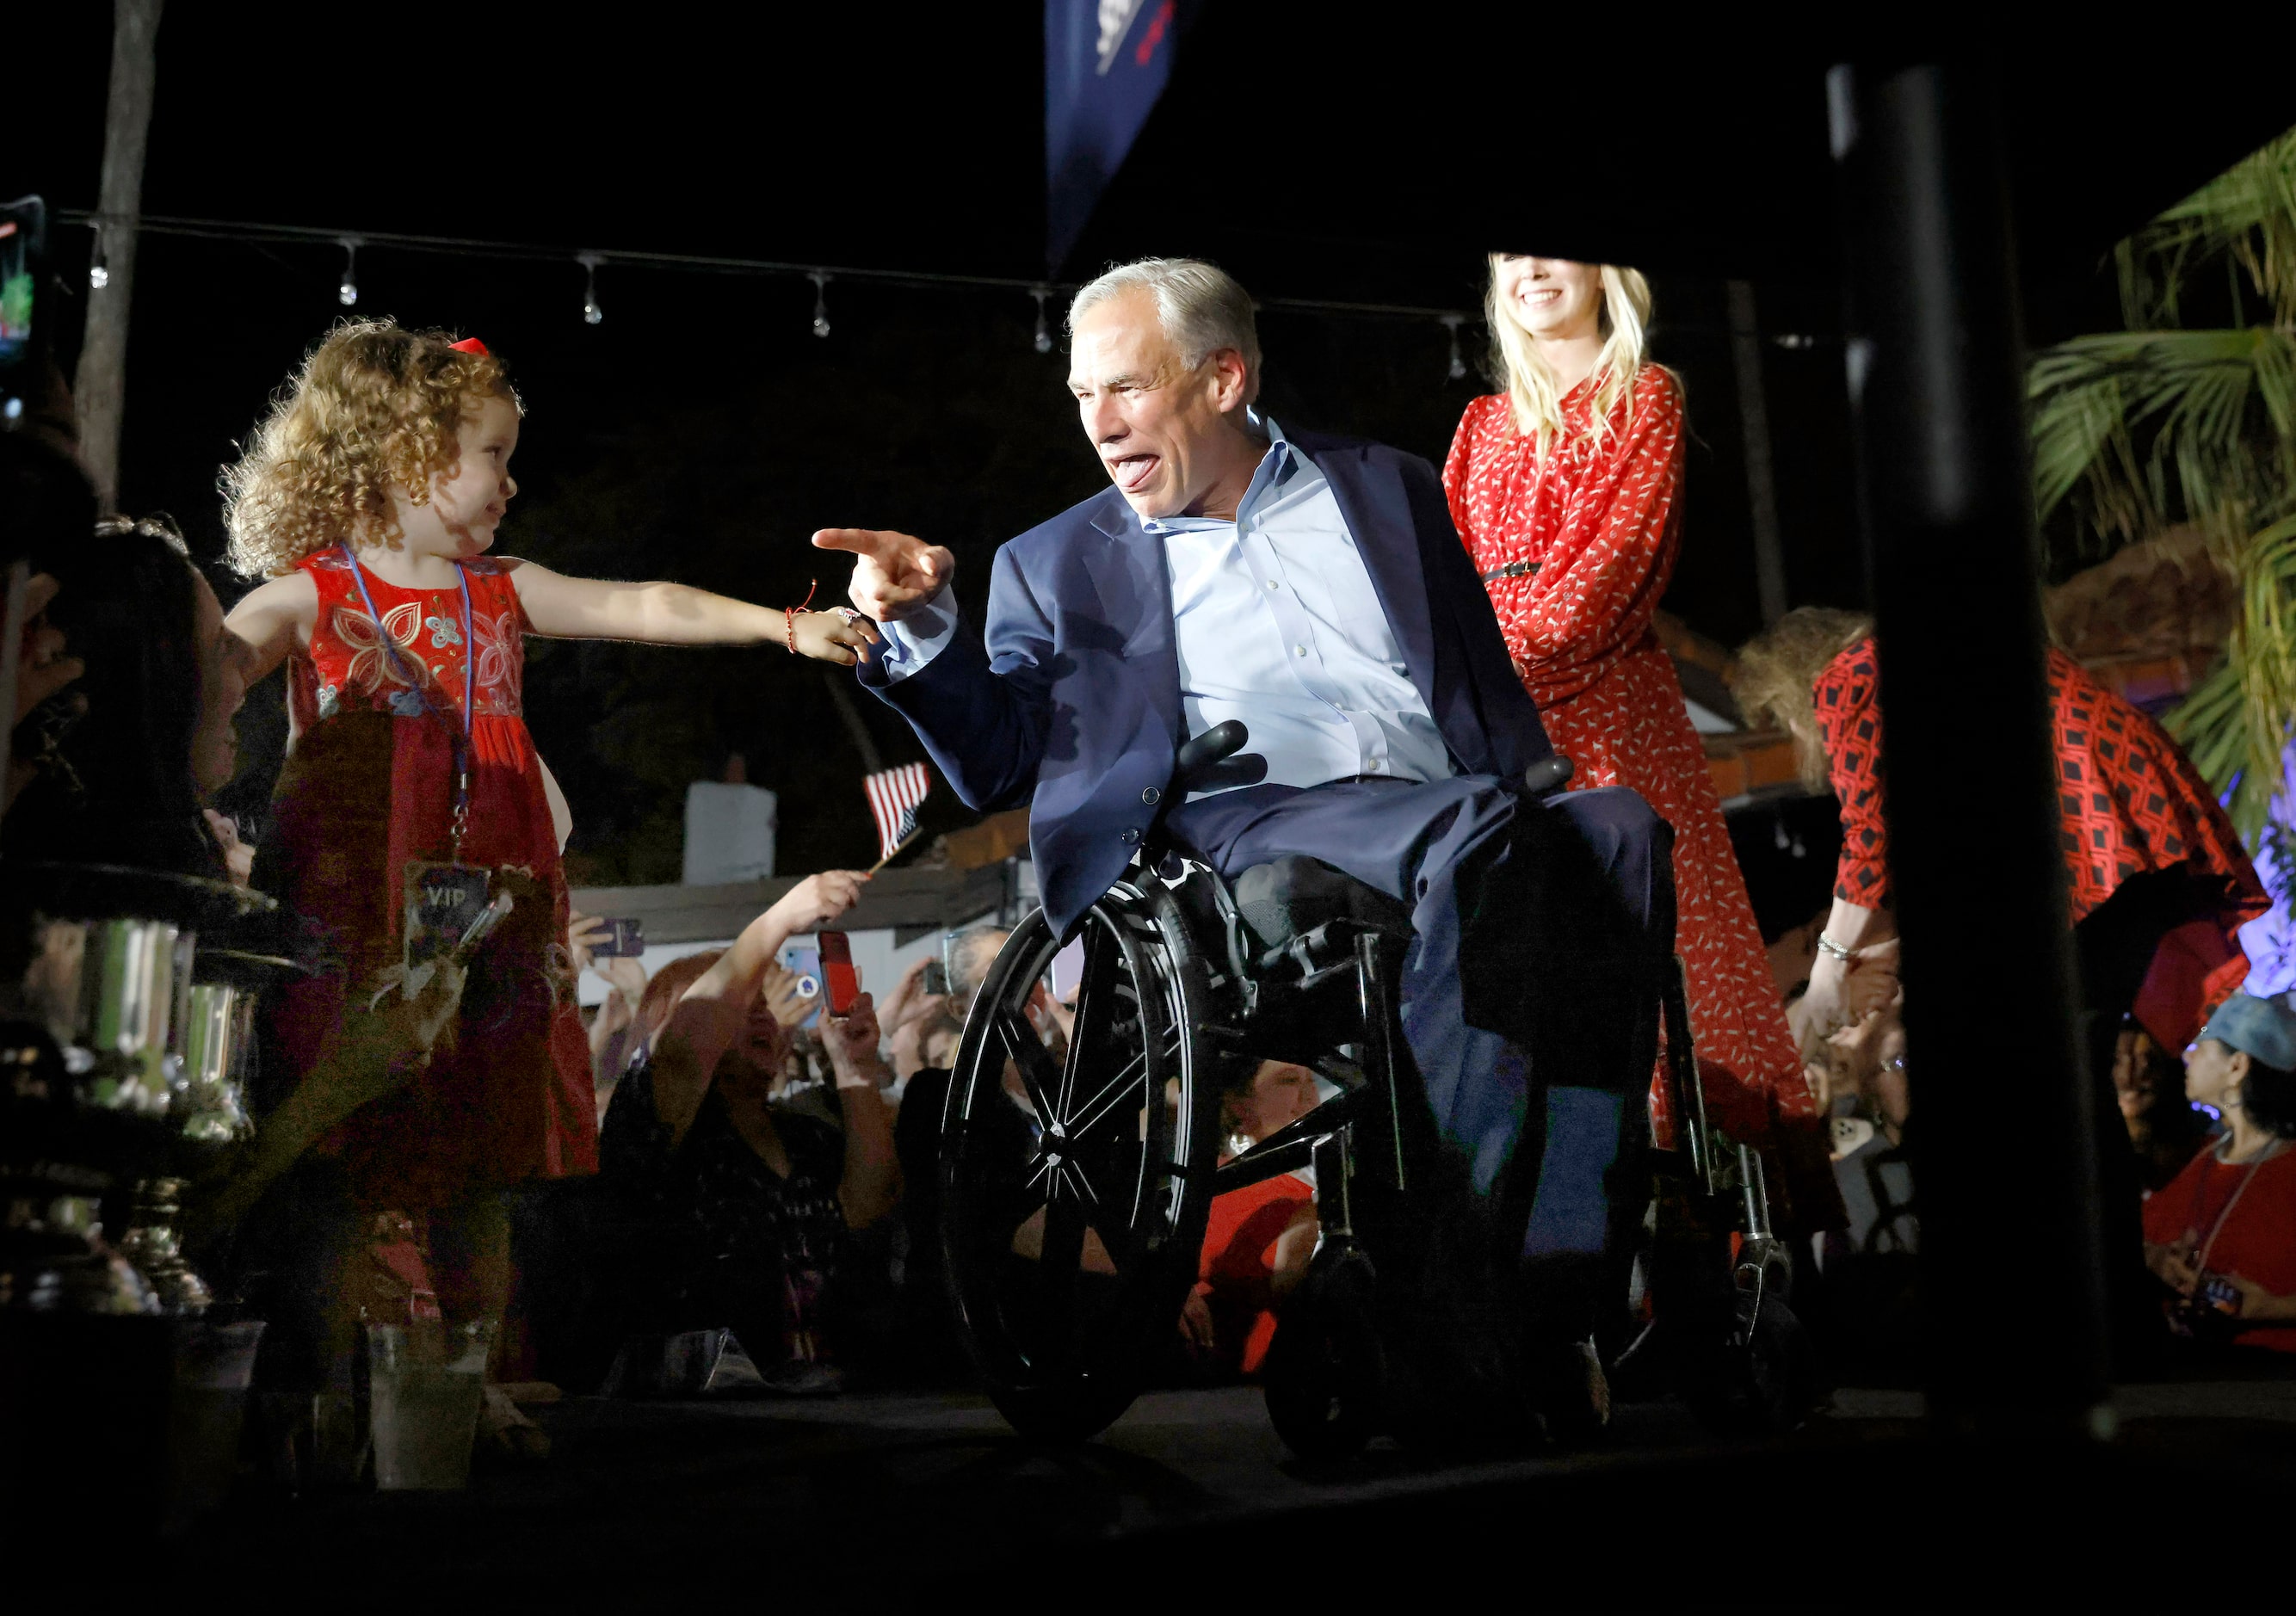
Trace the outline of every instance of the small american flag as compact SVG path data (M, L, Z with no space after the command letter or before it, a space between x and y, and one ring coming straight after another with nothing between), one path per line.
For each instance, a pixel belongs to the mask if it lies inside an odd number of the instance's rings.
M881 861L888 859L915 833L917 809L930 790L930 776L925 763L914 762L865 776L864 783L881 839Z

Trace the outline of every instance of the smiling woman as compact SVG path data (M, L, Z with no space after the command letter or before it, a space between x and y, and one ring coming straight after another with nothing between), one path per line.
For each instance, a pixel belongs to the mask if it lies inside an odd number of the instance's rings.
M1489 595L1517 670L1557 749L1575 760L1571 788L1632 787L1674 828L1678 928L1709 1107L1734 1137L1771 1151L1784 1172L1791 1218L1803 1227L1823 1226L1841 1215L1820 1126L1699 741L1671 663L1651 625L1678 556L1685 415L1679 383L1644 353L1652 297L1644 276L1630 267L1516 255L1492 255L1488 304L1496 361L1506 390L1467 406L1443 475L1455 521Z

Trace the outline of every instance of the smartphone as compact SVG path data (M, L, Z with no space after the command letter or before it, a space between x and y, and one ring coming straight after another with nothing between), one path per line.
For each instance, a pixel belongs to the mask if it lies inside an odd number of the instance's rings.
M944 962L937 957L927 961L921 973L920 991L926 996L946 996L949 991L947 972Z
M849 938L841 931L818 931L816 939L819 955L828 1013L839 1019L850 1013L859 996L857 973L852 961Z
M40 284L45 254L45 204L38 195L29 195L0 205L0 371L10 369L33 351L36 332L35 304L43 289Z
M800 998L814 1002L816 1008L799 1024L802 1027L813 1027L817 1021L819 1014L818 1002L821 997L822 968L819 952L814 948L791 947L783 948L780 964L797 978L796 988Z
M601 923L609 929L607 936L589 945L593 957L638 957L644 954L645 947L642 922L638 917L603 918Z

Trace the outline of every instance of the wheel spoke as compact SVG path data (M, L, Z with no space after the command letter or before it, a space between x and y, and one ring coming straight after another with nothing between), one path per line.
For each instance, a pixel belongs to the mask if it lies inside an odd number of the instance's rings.
M1083 1218L1098 1236L1111 1263L1121 1276L1133 1268L1136 1259L1130 1226L1113 1217L1095 1189L1079 1161L1070 1157L1060 1169L1082 1212Z
M1052 1353L1064 1358L1073 1349L1077 1281L1082 1263L1087 1219L1082 1201L1073 1193L1062 1194L1064 1174L1057 1168L1053 1175L1046 1210L1042 1253L1037 1271L1036 1300L1040 1339Z
M1017 1010L1006 1009L998 1015L996 1025L1007 1051L1018 1069L1041 1126L1050 1128L1060 1117L1054 1103L1062 1076L1035 1030Z
M1134 1056L1120 1071L1078 1110L1077 1120L1066 1128L1074 1137L1084 1138L1104 1119L1131 1088L1137 1087L1144 1081L1146 1057L1144 1053Z

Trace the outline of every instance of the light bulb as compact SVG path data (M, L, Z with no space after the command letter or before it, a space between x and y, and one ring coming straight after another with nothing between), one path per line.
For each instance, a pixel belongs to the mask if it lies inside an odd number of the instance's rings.
M1040 355L1051 352L1054 344L1046 324L1046 306L1049 289L1032 289L1030 294L1036 304L1036 317L1033 341L1034 350Z
M1440 323L1446 329L1449 339L1447 379L1455 381L1463 379L1467 373L1459 346L1459 331L1464 316L1456 314L1440 316Z
M600 260L596 255L585 253L577 259L586 270L586 282L583 316L586 324L595 325L603 322L603 313L596 294L595 270Z
M105 264L99 260L91 264L89 270L89 283L92 289L101 290L109 285L109 271Z
M831 334L832 328L825 311L825 284L831 277L825 271L808 272L808 277L816 287L816 300L811 325L812 333L817 338L825 339Z
M356 277L356 254L358 243L354 238L344 238L340 243L346 251L346 261L338 290L339 303L344 307L355 306L358 299L359 291Z

